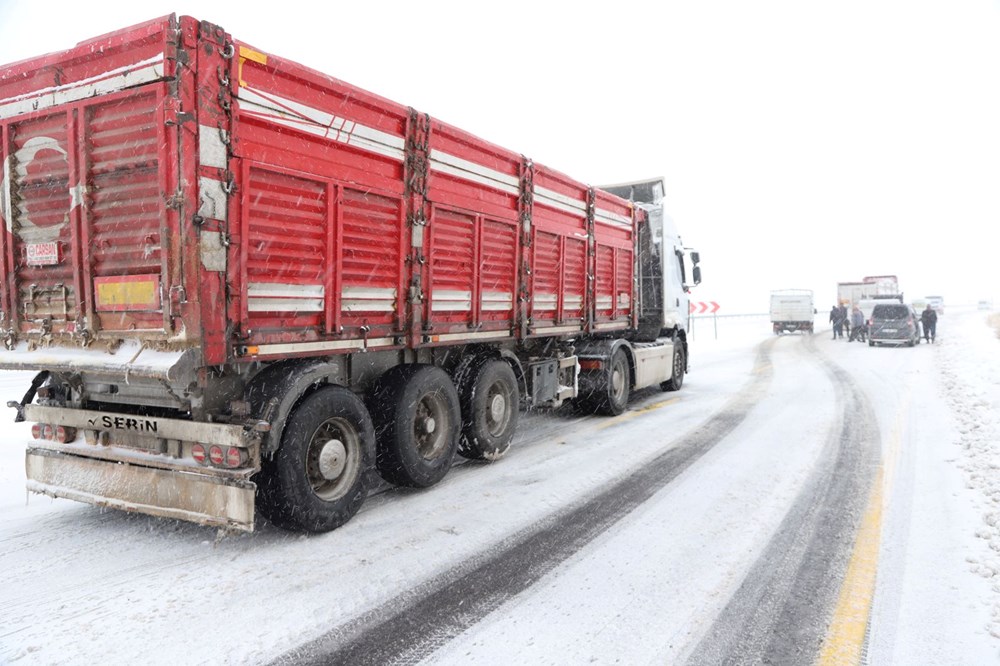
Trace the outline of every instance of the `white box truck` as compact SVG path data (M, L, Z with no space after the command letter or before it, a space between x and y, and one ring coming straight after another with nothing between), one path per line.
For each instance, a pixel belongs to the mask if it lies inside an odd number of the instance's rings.
M779 334L799 331L813 334L815 310L812 291L804 289L784 289L771 291L770 317L774 333Z

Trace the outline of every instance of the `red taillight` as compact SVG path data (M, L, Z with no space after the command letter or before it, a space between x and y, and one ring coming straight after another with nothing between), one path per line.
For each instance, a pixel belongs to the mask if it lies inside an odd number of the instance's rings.
M192 448L192 456L197 463L204 464L206 460L206 452L205 447L201 444L195 444Z
M222 448L216 445L212 445L209 450L209 456L211 463L215 465L219 465L223 464L224 458Z
M243 461L243 452L238 447L229 447L226 452L226 465L229 467L240 467Z
M39 439L42 437L43 425L38 423L34 423L31 429L32 437L35 439Z
M602 361L599 359L580 359L578 362L581 370L598 370L602 369L603 365Z
M66 443L71 442L76 439L76 429L62 426L55 427L54 440L60 443Z

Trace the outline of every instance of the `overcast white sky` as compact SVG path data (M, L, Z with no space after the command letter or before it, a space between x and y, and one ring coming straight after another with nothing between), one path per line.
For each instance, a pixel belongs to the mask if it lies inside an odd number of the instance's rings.
M594 185L662 175L666 178L669 210L687 243L702 251L704 278L693 299L720 302L720 314L766 312L769 289L814 288L821 312L833 303L837 281L860 280L864 275L896 274L908 298L941 293L950 304L1000 296L1000 0L910 0L631 2L441 2L303 3L187 1L91 2L0 0L0 64L71 46L78 41L174 11L217 23L241 40L422 111Z

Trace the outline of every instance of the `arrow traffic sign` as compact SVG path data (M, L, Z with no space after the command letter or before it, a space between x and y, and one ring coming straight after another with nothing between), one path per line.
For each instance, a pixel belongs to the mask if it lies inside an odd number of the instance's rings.
M703 314L707 313L714 314L720 309L720 305L714 301L708 302L689 302L689 314Z

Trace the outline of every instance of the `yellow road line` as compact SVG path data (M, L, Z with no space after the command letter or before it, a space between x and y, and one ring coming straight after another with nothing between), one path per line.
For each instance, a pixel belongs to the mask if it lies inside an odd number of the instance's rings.
M840 593L833 620L828 628L817 664L821 666L859 665L874 594L881 531L883 470L881 465L876 474L875 482L871 492Z
M679 398L675 397L667 400L638 408L624 413L597 426L596 429L601 430L624 422L644 413L678 402Z
M889 498L902 446L906 417L910 412L911 392L909 388L901 397L890 435L884 463L877 471L872 489L831 624L828 628L817 666L861 665L861 656L875 590L876 575L881 533L882 513Z

